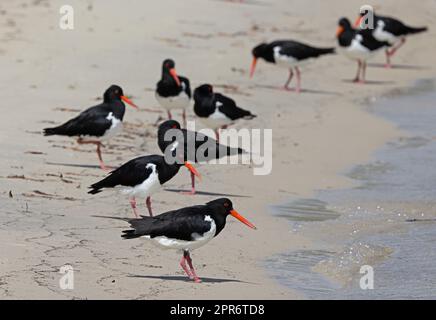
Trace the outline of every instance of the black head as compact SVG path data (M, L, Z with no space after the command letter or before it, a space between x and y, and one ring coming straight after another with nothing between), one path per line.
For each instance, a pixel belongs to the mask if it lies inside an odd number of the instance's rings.
M261 58L268 62L274 63L275 62L273 54L273 51L270 46L266 43L262 43L252 49L252 54L253 58L252 63L250 69L250 78L253 77L257 62L258 59Z
M208 97L213 95L213 86L209 84L204 84L196 88L194 92L194 96L197 96Z
M353 29L350 22L347 18L344 17L340 19L338 23L338 29L337 27L336 37L340 37L341 35L344 31L348 31Z
M174 81L177 85L179 87L181 86L181 82L177 74L175 67L175 62L171 59L167 59L163 61L162 68L162 77L165 81L165 79L172 81Z
M250 222L236 211L233 207L233 205L230 199L226 198L221 198L214 200L207 203L206 204L211 210L216 217L222 217L226 218L229 214L236 218L237 219L251 228L256 229L256 227Z
M254 58L264 58L267 54L269 50L269 47L267 43L262 43L256 46L256 47L252 49L252 54Z
M120 86L116 85L111 85L104 93L103 98L104 96L104 101L107 102L117 100L121 100L121 97L124 95L123 90Z
M112 85L104 92L103 99L105 103L108 103L121 100L125 102L133 107L137 109L139 109L131 100L124 95L123 90L120 86L116 85Z
M165 59L162 64L162 70L164 70L168 71L175 68L175 62L171 59Z
M174 120L168 120L166 121L165 121L159 125L158 130L160 132L166 132L167 130L174 129L181 129L180 123Z

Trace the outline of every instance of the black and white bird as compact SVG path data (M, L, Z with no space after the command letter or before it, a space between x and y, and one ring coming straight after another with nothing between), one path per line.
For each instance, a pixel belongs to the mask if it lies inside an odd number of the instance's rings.
M171 153L175 151L177 153L179 149L184 154L184 161L198 163L218 159L228 156L241 154L245 152L242 148L234 148L222 145L212 138L199 132L182 129L179 123L174 120L167 120L159 125L157 137L158 139L158 145L163 154ZM195 194L195 176L191 171L191 191L186 194Z
M391 17L375 15L373 11L367 9L362 11L355 23L355 28L366 29L370 18L372 15L372 20L373 26L368 26L374 38L381 42L387 42L393 47L385 47L386 61L385 67L389 68L392 66L390 59L405 42L407 36L423 32L428 30L427 27L412 27L405 24L399 20Z
M204 84L194 89L194 111L196 115L207 127L212 129L215 131L217 140L219 141L219 129L225 129L228 125L232 124L239 119L245 119L249 120L257 117L249 111L241 108L237 106L234 100L220 93L214 92L211 84Z
M84 111L76 117L57 127L51 128L45 128L43 132L44 136L57 135L74 137L78 137L77 143L82 144L95 144L97 147L97 153L100 163L100 167L104 170L108 170L102 159L101 152L102 142L107 141L113 137L122 130L122 123L125 112L125 106L123 101L137 109L139 108L129 99L124 94L122 88L116 85L111 85L105 92L103 96L103 102Z
M155 95L157 100L162 107L166 109L169 119L172 119L171 109L182 109L182 114L184 126L186 127L186 109L189 105L191 97L190 81L186 78L178 75L175 69L175 62L170 59L163 60L162 69L162 73L161 80L157 84Z
M221 198L209 202L204 205L198 205L179 209L163 213L154 217L150 217L144 216L140 219L129 219L128 221L133 229L123 231L122 237L126 239L145 238L151 241L160 248L169 249L175 249L183 253L180 264L188 277L196 282L201 282L195 271L190 254L193 250L203 246L219 234L224 228L226 224L226 219L229 214L251 228L256 229L254 225L241 215L234 209L231 201L226 198Z
M289 69L289 76L284 86L284 90L292 90L289 85L293 77L294 71L295 70L297 81L295 92L301 92L301 76L299 67L309 62L314 59L326 54L331 54L335 53L335 48L322 48L314 47L292 40L279 40L269 43L262 43L255 47L252 51L253 58L250 71L250 77L253 77L257 62L260 57L267 62L275 64L279 67Z
M100 181L91 185L88 194L96 194L100 192L104 189L115 188L119 189L124 194L128 195L135 217L139 217L136 207L136 197L139 196L145 197L149 215L152 216L151 200L151 196L162 188L162 185L174 177L178 172L181 166L185 165L192 173L198 177L200 176L196 169L190 164L182 161L176 161L172 164L168 164L164 156L158 155L149 155L135 158L127 162L116 169L109 173L109 175Z
M347 18L340 18L338 28L336 34L340 50L347 57L358 62L358 68L356 76L353 82L364 83L365 81L365 76L367 60L371 59L374 55L385 47L390 45L386 42L381 42L375 39L372 35L372 33L365 30L357 30L353 28L350 22Z

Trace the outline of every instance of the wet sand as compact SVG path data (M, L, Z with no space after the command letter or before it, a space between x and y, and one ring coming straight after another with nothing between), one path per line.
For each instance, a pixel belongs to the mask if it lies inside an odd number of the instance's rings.
M304 1L248 1L244 4L215 1L161 1L150 4L142 1L129 1L110 4L106 1L69 2L75 9L75 31L62 31L58 27L60 1L17 2L8 0L1 3L2 27L0 34L0 91L2 95L0 126L0 180L0 241L3 253L0 257L0 294L2 298L69 299L103 298L155 299L166 298L231 298L280 299L305 297L302 293L290 289L271 279L262 262L276 253L312 248L311 236L292 233L283 219L270 214L268 205L282 202L291 197L310 197L316 189L329 189L350 186L351 180L337 174L353 164L365 162L374 150L400 133L392 124L366 111L359 103L396 88L403 88L416 78L434 77L433 31L411 38L393 60L399 67L391 70L375 67L368 68L368 86L355 85L346 81L354 76L356 65L341 55L325 57L302 69L303 93L299 95L274 89L283 84L287 76L285 71L259 61L254 80L247 79L251 48L262 41L283 38L292 38L321 46L335 45L334 33L339 16L354 18L361 3L357 1L316 1L311 7ZM208 201L222 194L229 195L237 209L256 224L258 230L254 231L229 218L227 229L207 246L194 252L194 262L204 283L199 285L186 281L178 265L179 255L171 251L158 251L152 245L138 240L122 241L119 234L127 226L121 222L92 217L96 215L132 216L128 201L119 195L109 193L93 197L86 194L87 186L105 175L100 170L85 166L97 164L94 148L76 145L73 140L59 137L42 137L41 128L60 123L85 107L96 103L106 87L113 83L120 84L138 105L155 111L136 111L127 107L124 132L104 148L104 158L111 165L117 165L137 155L157 152L155 122L162 115L152 91L159 77L161 60L170 56L176 60L178 72L189 77L194 87L205 82L212 83L258 115L257 120L238 123L237 128L272 128L274 158L272 175L254 177L249 166L199 166L204 178L198 188L208 194L191 197L168 191L154 196L154 209L159 212ZM432 25L436 3L422 0L411 11L409 1L382 1L377 8L403 18L412 25ZM59 267L70 263L75 269L75 290L69 291L59 289ZM167 185L167 189L189 189L189 174L185 170ZM382 63L384 58L381 53L373 62ZM192 109L188 116L194 120Z

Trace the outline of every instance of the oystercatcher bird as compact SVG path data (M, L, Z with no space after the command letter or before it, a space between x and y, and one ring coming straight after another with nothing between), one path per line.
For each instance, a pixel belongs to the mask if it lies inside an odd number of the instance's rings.
M242 148L234 148L222 145L212 138L198 132L182 129L179 123L174 120L167 120L160 124L158 128L158 145L163 154L175 152L177 153L177 149L181 148L184 155L184 161L193 162L204 162L215 159L219 159L223 157L241 154L245 152ZM195 194L195 175L191 171L191 191L186 194Z
M142 196L146 197L146 203L150 217L152 216L151 199L152 195L161 189L162 185L174 177L178 172L181 166L185 165L192 173L198 177L200 176L196 169L190 164L176 161L171 164L167 163L164 156L158 155L149 155L135 158L127 162L116 169L109 173L109 175L100 181L91 185L88 194L96 194L102 191L102 189L115 188L121 189L121 192L128 195L130 199L130 203L134 213L135 217L139 217L136 208L136 196Z
M296 93L301 91L301 76L299 67L320 56L327 54L331 54L335 53L335 48L320 48L314 47L292 40L279 40L268 43L262 43L255 47L252 51L253 58L250 71L250 77L253 77L257 62L259 58L263 58L266 62L273 63L278 66L284 68L289 69L289 76L284 86L284 90L292 90L289 85L293 77L294 71L295 69L297 80L297 84L295 89Z
M226 198L221 198L209 202L204 205L199 205L187 207L163 213L154 217L150 217L144 216L140 219L129 219L128 221L133 229L123 231L123 239L132 239L142 237L150 240L156 245L161 248L168 249L175 249L183 252L180 264L188 277L198 283L201 282L195 271L190 254L191 251L204 245L219 234L224 228L226 224L226 219L229 214L251 228L256 229L254 225L241 215L234 209L231 201ZM187 261L189 269L186 264Z
M107 141L121 131L125 108L123 101L137 109L139 108L128 98L124 94L122 88L116 85L112 85L104 92L103 99L103 103L89 108L81 113L76 117L57 127L42 129L45 136L55 135L70 136L78 136L78 144L94 144L98 147L96 149L101 169L108 170L102 159L101 153L102 141Z
M358 68L356 76L353 82L365 83L366 61L371 58L381 49L389 45L389 43L376 40L372 35L372 33L365 30L357 30L353 28L350 22L347 18L341 18L339 21L339 25L336 34L341 51L349 58L358 62Z
M365 17L372 15L374 24L373 29L370 29L374 38L381 42L388 42L393 48L385 48L386 59L386 63L385 67L390 68L391 66L391 58L396 52L406 41L406 36L423 32L429 29L426 27L411 27L396 19L391 17L375 15L373 11L367 10L363 10L355 23L355 27L359 27L361 29L365 29Z
M214 92L211 84L204 84L194 89L194 112L206 126L214 130L215 130L217 140L219 141L219 129L225 129L229 125L240 119L245 119L249 120L257 117L249 111L243 109L237 106L234 100L220 93Z
M189 105L191 97L190 81L186 78L178 75L175 69L175 62L170 59L163 60L162 69L162 75L161 79L157 84L155 95L160 105L167 110L168 118L172 119L171 109L182 109L182 114L184 126L186 127L186 109Z

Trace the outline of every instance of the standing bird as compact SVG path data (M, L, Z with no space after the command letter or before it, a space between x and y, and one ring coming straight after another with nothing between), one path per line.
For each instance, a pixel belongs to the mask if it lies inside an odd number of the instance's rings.
M190 254L191 251L204 245L219 234L224 228L226 224L226 219L229 214L237 219L251 228L256 229L254 225L233 209L233 203L228 198L221 198L209 202L204 205L198 205L179 209L163 213L154 217L149 217L143 216L142 219L130 219L128 221L133 229L123 231L122 237L126 239L132 239L142 237L153 241L153 243L159 247L166 249L175 249L183 252L180 264L188 277L197 283L202 282L195 272ZM188 263L189 269L185 263Z
M312 59L317 58L322 55L335 53L335 48L320 48L314 47L292 40L279 40L268 43L262 43L255 47L252 51L253 58L250 71L250 77L253 77L256 65L259 58L263 59L267 62L273 63L280 67L289 69L289 76L284 86L284 90L292 90L289 86L294 74L293 69L295 70L297 78L297 84L295 90L298 94L301 90L301 79L299 66L307 63Z
M142 196L146 197L146 203L150 217L152 216L151 199L152 195L161 189L162 185L174 177L178 172L181 166L185 165L195 176L200 177L200 175L192 165L188 163L178 163L177 161L172 164L168 164L163 156L159 155L149 155L136 158L129 161L113 171L106 177L100 181L91 185L88 194L96 194L102 191L102 189L120 187L122 193L127 194L130 199L130 203L134 213L135 217L139 217L136 208L136 196Z
M46 136L54 135L71 136L78 136L78 144L93 144L97 145L97 153L101 169L108 170L102 159L101 152L102 141L107 141L122 130L122 122L125 111L125 106L123 101L137 109L138 108L131 100L124 96L122 88L116 85L111 85L105 92L103 96L103 103L92 107L82 112L76 117L57 127L51 128L45 128L43 134Z
M237 106L234 100L220 93L214 92L211 84L204 84L194 89L194 112L207 127L215 130L217 140L219 141L219 130L220 128L224 129L238 119L245 119L249 120L257 117L249 111L243 109Z
M373 29L369 29L376 40L389 43L393 48L385 48L386 60L385 68L391 68L391 63L390 59L396 52L406 41L406 36L427 31L427 27L411 27L396 19L391 17L381 16L375 15L371 10L364 10L357 19L355 23L355 28L366 29L365 19L367 16L372 15L374 24Z
M175 68L175 62L170 59L165 59L162 65L162 75L161 80L157 83L157 87L155 93L156 98L160 105L167 110L168 118L172 119L171 109L183 109L182 114L184 126L186 127L186 109L189 105L191 97L190 81L187 78L177 75Z
M240 148L234 148L222 145L210 137L194 131L189 131L185 129L181 129L180 124L174 120L168 120L159 125L157 137L158 137L158 145L163 154L174 152L174 150L181 149L185 157L184 161L193 162L197 163L222 158L226 156L237 155L245 152ZM191 171L191 191L186 194L195 194L195 176Z
M375 39L369 31L365 30L354 30L348 18L341 18L339 21L339 25L336 34L341 51L349 58L358 62L358 68L356 76L352 82L365 83L366 61L371 58L381 49L390 45L386 42L381 42Z

